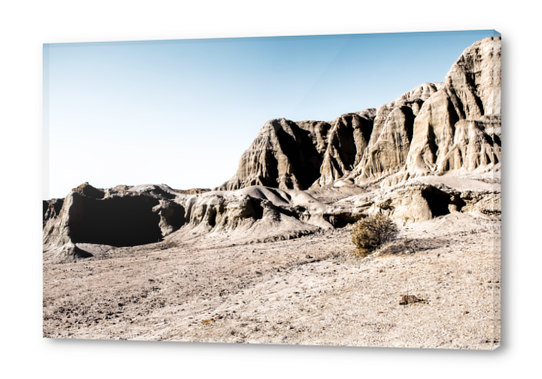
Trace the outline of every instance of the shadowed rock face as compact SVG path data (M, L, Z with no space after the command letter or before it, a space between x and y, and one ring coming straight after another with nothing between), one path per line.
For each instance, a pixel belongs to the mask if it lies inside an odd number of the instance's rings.
M116 246L132 246L156 242L161 240L165 236L179 229L185 222L185 214L184 207L171 199L176 197L173 191L166 186L144 185L127 188L115 188L92 191L74 191L67 195L65 199L57 199L49 201L44 216L44 228L43 233L44 251L59 249L68 256L77 255L75 243L86 243ZM92 187L87 183L77 189ZM94 197L86 193L91 193L99 197Z
M162 237L161 230L159 226L160 216L152 210L159 204L159 200L149 196L115 197L103 199L95 199L74 193L68 224L69 230L69 235L74 243L90 243L117 246L128 246L139 245L159 241Z
M237 172L233 178L217 189L222 190L234 190L255 185L260 185L284 189L296 189L303 190L308 188L318 178L326 144L326 137L330 128L329 124L325 122L316 122L306 121L297 123L284 119L274 119L265 123L254 141L247 151L242 155Z

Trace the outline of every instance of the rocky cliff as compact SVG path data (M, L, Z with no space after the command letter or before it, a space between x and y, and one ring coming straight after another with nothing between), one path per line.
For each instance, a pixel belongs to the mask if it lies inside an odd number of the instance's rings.
M362 184L396 172L403 168L409 151L413 133L414 121L425 101L438 91L442 83L426 83L404 94L394 101L377 108L372 134L367 146L363 153L362 157L351 174L347 176L351 181Z
M219 188L229 190L243 188L253 185L262 185L284 189L303 189L352 183L363 184L378 181L388 185L396 184L409 178L455 171L462 172L500 170L500 142L501 41L501 37L488 37L467 48L451 68L443 83L425 83L404 94L397 99L378 108L342 115L330 123L313 121L294 122L286 119L269 120L262 128L253 143L242 156L237 173Z
M260 185L284 189L296 189L303 190L308 188L318 177L327 143L327 136L331 126L325 122L319 122L305 121L297 123L284 119L274 119L265 123L248 150L244 152L241 158L238 171L233 178L217 189L224 190L234 190L254 185Z
M426 101L415 120L413 141L407 160L407 171L410 176L420 176L434 173L438 174L455 170L466 171L500 169L501 133L501 39L489 37L466 49L445 78L444 86Z
M342 115L331 122L276 119L266 122L249 148L241 157L238 171L233 178L214 191L203 189L175 190L165 185L118 186L101 190L85 183L75 188L63 199L54 199L43 203L43 242L47 261L66 262L93 256L84 246L91 245L123 247L153 243L164 240L181 244L195 239L213 244L220 239L237 243L261 242L313 233L321 229L342 227L373 213L383 213L403 223L424 221L454 212L477 212L489 217L500 217L500 181L495 178L500 169L500 82L500 38L486 38L467 49L453 66L443 83L426 83L377 108ZM467 178L472 173L478 177Z

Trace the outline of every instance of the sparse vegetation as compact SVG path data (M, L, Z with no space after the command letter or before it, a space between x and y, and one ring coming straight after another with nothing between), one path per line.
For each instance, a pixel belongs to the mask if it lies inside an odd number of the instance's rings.
M380 214L373 216L369 216L357 222L352 229L352 241L356 247L356 255L360 257L366 257L382 245L392 240L397 235L398 231L396 224L388 217Z

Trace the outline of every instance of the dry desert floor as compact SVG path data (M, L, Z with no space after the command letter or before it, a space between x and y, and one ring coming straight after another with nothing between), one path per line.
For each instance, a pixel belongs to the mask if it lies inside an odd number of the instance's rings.
M94 258L73 263L44 265L44 289L43 296L44 336L52 338L104 339L246 343L473 349L493 349L500 344L500 220L480 214L465 214L456 212L432 220L400 227L399 238L391 245L366 258L355 258L350 227L319 232L298 238L263 243L231 244L192 243L186 244L165 241L148 245L122 248L94 247ZM403 295L413 295L422 301L405 305L399 305Z

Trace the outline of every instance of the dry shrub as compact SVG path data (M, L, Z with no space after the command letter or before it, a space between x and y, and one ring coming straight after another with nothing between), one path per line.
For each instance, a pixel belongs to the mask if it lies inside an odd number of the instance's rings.
M373 216L369 216L357 222L352 229L352 241L356 247L356 256L365 257L384 244L390 241L399 233L396 225L389 217L379 214Z

